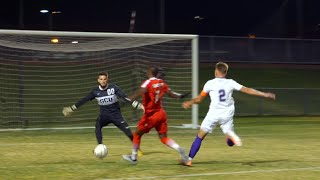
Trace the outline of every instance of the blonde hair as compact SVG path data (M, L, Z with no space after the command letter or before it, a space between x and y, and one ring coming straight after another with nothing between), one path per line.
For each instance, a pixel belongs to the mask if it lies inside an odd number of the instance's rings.
M223 74L227 74L228 70L228 68L229 68L227 64L223 62L219 62L217 63L216 64L215 69L222 73Z

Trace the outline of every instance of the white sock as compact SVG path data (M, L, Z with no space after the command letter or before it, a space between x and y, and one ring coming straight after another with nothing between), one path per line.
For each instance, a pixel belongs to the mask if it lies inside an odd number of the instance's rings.
M168 146L176 150L177 151L179 151L180 146L176 143L174 142L176 141L171 140L170 139L167 143Z
M132 152L131 158L132 160L136 160L137 158L137 150L133 149Z

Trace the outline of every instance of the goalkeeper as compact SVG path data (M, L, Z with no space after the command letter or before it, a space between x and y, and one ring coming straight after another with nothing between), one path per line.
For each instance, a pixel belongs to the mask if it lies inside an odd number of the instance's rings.
M133 135L130 129L128 124L122 115L120 109L120 105L118 99L119 98L127 102L131 103L134 108L144 110L143 105L137 101L131 101L121 89L117 85L108 83L108 73L103 72L98 75L98 80L99 86L93 88L89 94L83 98L73 105L68 107L64 107L62 112L64 116L68 116L77 109L84 104L90 100L96 99L100 107L100 113L96 121L95 127L95 131L96 137L98 144L102 144L102 128L108 124L112 123L122 131L123 131L128 138L133 142ZM141 151L139 151L139 155L143 155Z

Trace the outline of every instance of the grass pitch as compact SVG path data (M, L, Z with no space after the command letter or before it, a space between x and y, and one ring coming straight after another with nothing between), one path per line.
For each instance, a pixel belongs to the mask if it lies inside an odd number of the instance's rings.
M320 123L320 117L257 117L253 118L235 118L236 131L243 140L243 147L228 147L225 142L225 138L218 127L213 134L208 135L204 141L201 148L193 162L193 167L178 166L178 154L173 150L161 144L154 130L143 137L141 147L145 155L140 157L137 165L132 165L122 159L121 155L131 153L131 143L118 129L110 128L103 128L104 142L108 147L109 153L105 159L99 160L93 156L92 151L96 144L94 129L68 130L6 131L0 131L0 179L75 179L178 179L233 179L257 179L261 180L280 179L318 179L320 175L320 135L319 131ZM188 150L195 137L197 130L189 129L170 128L169 136Z

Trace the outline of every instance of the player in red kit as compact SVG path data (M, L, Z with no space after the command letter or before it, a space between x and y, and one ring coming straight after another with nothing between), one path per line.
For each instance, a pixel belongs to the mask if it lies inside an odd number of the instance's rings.
M142 135L149 132L154 127L158 133L161 142L171 148L175 149L180 155L182 161L187 161L188 157L185 152L185 150L174 141L167 136L168 127L167 126L167 116L165 111L162 106L162 98L164 94L166 94L173 98L183 98L189 94L181 94L171 91L167 84L161 79L157 78L159 68L152 66L147 69L147 75L148 79L142 83L138 92L128 98L134 100L142 94L142 103L145 110L144 114L138 123L137 127L133 135L133 147L131 155L123 155L123 158L133 164L137 164L137 155Z

